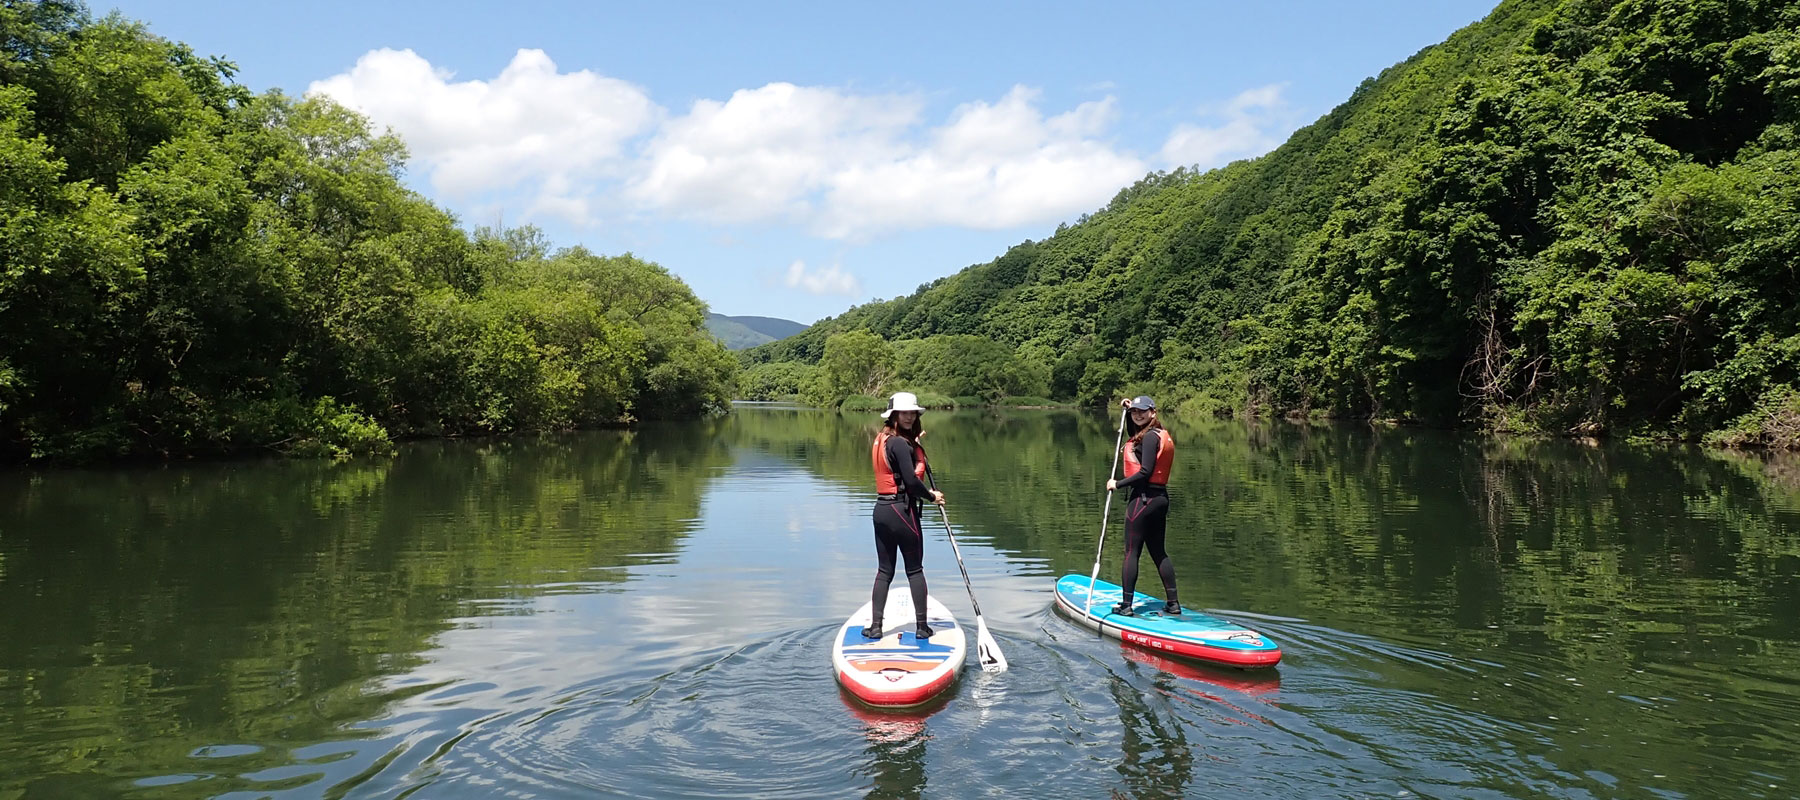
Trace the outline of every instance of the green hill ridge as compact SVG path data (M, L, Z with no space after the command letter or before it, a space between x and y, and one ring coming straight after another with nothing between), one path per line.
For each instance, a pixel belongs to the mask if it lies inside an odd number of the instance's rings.
M747 385L779 368L793 381L820 380L815 395L911 379L907 343L963 335L1000 343L1020 362L1047 365L1044 391L1092 402L1128 387L1162 392L1184 410L1217 413L1311 413L1585 434L1644 433L1743 443L1776 442L1800 428L1800 304L1792 271L1800 255L1800 6L1790 2L1508 0L1480 21L1364 82L1345 102L1263 157L1204 172L1153 173L1089 216L895 300L858 306L785 340L745 351ZM826 351L833 335L866 330L891 349L865 358L869 374L845 377ZM793 372L806 365L830 378Z
M792 336L806 329L804 324L784 319L759 316L729 316L708 312L705 321L706 329L725 344L728 349L739 350Z

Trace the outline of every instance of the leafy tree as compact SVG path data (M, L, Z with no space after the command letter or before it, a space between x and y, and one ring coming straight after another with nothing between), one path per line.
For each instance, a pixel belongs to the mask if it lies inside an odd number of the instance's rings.
M886 341L866 331L851 331L834 335L827 340L819 366L819 376L824 392L839 399L852 394L879 395L891 377L894 364L894 350Z
M1082 376L1078 390L1077 398L1083 405L1099 405L1116 396L1118 389L1126 382L1127 372L1123 365L1116 361L1104 360L1089 363Z
M802 395L814 380L818 368L789 361L757 365L745 370L740 375L740 395L743 399L767 401Z

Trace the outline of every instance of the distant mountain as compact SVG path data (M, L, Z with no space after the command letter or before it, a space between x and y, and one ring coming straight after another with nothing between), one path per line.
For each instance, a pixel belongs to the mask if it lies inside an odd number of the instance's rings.
M726 316L708 312L706 323L708 330L723 341L730 350L744 349L791 336L804 330L809 326L784 319L756 316Z

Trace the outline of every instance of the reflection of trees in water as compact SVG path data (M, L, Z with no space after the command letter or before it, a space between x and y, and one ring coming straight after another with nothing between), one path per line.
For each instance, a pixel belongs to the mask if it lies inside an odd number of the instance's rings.
M1776 489L1789 501L1800 498L1800 453L1781 450L1708 450L1707 455L1712 458L1735 466L1748 477L1765 482Z
M698 513L701 492L731 457L707 423L536 439L420 443L390 461L213 463L166 469L59 472L0 480L0 544L6 558L0 593L0 687L30 676L30 692L0 691L0 745L12 779L99 769L85 754L106 752L108 770L130 773L132 757L150 764L180 764L198 742L337 738L342 720L372 717L391 698L362 689L368 678L404 671L453 618L499 612L468 600L530 597L553 581L624 581L622 567L674 549ZM59 733L52 744L33 739L70 708L85 709L81 734Z
M1618 443L1470 436L1435 430L1360 425L1214 422L1172 416L1166 421L1178 441L1169 542L1193 603L1340 621L1374 637L1460 642L1459 647L1547 659L1605 693L1642 691L1621 666L1727 652L1747 671L1792 675L1800 624L1790 613L1800 579L1800 496L1781 481L1790 463L1746 454ZM925 414L933 465L970 539L1050 566L1052 573L1089 571L1116 420L1102 412L970 411ZM785 454L817 476L857 490L869 484L868 447L874 420L801 410L778 417L753 412L735 415L743 445ZM1117 549L1108 544L1102 574L1117 572ZM1671 729L1660 740L1684 741L1689 734ZM1625 728L1683 722L1632 720Z
M343 720L372 718L390 698L365 691L368 679L403 671L454 618L501 612L470 599L530 598L544 583L626 581L629 567L678 549L710 480L749 451L766 453L854 491L866 489L875 416L756 409L716 420L566 436L408 445L394 461L218 463L162 469L10 474L0 486L0 752L7 756L0 792L52 773L95 775L141 763L181 764L196 742L334 739ZM1619 665L1681 663L1726 653L1741 674L1791 675L1800 631L1800 515L1787 461L1754 454L1459 436L1433 431L1338 425L1202 423L1170 418L1180 446L1170 544L1196 604L1345 620L1373 637L1422 636L1552 660L1602 691L1635 692ZM1084 575L1090 567L1116 418L1103 413L974 411L926 415L933 466L971 540ZM923 785L924 748L870 741L870 766L897 777L876 784L898 794ZM1131 714L1142 767L1161 757L1163 719L1140 705ZM1615 723L1664 742L1689 740L1678 719L1642 716ZM78 707L81 726L52 725ZM1115 547L1102 568L1117 570Z
M1361 618L1387 619L1400 629L1436 618L1456 629L1481 629L1521 618L1584 617L1593 603L1634 606L1663 604L1666 593L1647 594L1641 579L1688 581L1676 594L1692 604L1716 593L1773 592L1782 582L1781 559L1800 558L1795 495L1766 476L1780 469L1684 449L1461 435L1434 430L1331 424L1209 422L1172 417L1166 421L1179 443L1169 541L1183 577L1209 605L1253 609L1278 607L1294 596ZM1116 420L1098 412L974 410L924 415L933 468L971 538L1011 554L1050 561L1052 572L1089 570ZM868 448L877 417L791 409L744 411L726 425L734 445L774 454L854 491L869 484ZM1579 625L1549 634L1572 643L1587 632ZM1117 548L1108 547L1102 571L1117 571Z
M1129 796L1137 798L1182 797L1193 778L1194 754L1186 736L1186 727L1165 703L1157 702L1162 708L1153 708L1148 699L1160 699L1154 694L1146 694L1123 678L1114 677L1108 687L1118 707L1120 719L1122 759L1115 769L1122 777Z

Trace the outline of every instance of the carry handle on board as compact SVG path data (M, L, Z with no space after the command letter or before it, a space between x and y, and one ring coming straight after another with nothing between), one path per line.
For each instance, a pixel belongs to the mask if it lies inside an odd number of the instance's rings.
M988 630L958 546L949 522L944 505L940 502L936 504L940 511L942 521L953 550L976 616L977 628L977 659L983 671L998 673L1006 670L1008 666L1007 662L998 645ZM927 464L926 476L931 488L935 492L935 481L929 466Z
M1099 540L1087 595L1084 601L1084 616L1091 615L1092 597L1098 574L1107 528L1107 521L1114 489L1109 488L1107 492ZM1118 434L1115 445L1113 462L1108 474L1108 481L1112 480L1116 472L1123 439L1123 434L1128 410L1122 407L1118 429ZM1135 598L1125 598L1121 596L1121 602L1128 602Z

